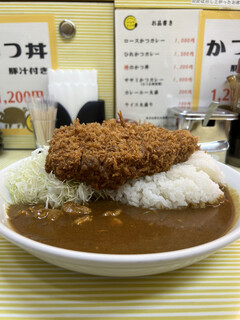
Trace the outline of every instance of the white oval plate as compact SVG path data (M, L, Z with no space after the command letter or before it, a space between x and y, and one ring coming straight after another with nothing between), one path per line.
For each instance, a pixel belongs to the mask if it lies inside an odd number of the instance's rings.
M7 220L7 215L5 209L7 205L7 201L11 202L11 198L5 185L5 175L10 168L17 167L22 160L21 160L0 171L1 180L0 185L0 234L11 242L37 257L52 264L71 270L89 274L107 276L128 277L149 275L171 271L190 265L203 259L220 249L240 238L240 216L234 226L227 234L220 238L203 245L181 250L163 253L126 255L114 254L100 254L74 251L55 247L43 244L27 238L17 233L9 227ZM229 167L219 162L219 164L226 177L227 183L230 187L234 188L240 195L240 173Z

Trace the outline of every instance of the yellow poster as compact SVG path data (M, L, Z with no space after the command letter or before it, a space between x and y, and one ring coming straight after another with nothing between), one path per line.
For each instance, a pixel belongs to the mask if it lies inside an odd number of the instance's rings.
M0 50L1 54L0 65L0 127L3 133L3 142L5 148L34 148L34 139L32 131L31 122L25 100L30 97L40 97L47 93L47 72L48 68L57 69L57 63L56 41L55 26L55 20L53 15L12 15L10 16L0 16Z
M216 101L220 103L220 105L229 105L230 101L230 89L226 79L228 76L236 73L237 66L240 55L240 38L239 34L240 26L240 11L202 11L201 10L199 20L197 54L196 58L194 84L193 100L192 104L194 108L201 106L207 106L212 101Z

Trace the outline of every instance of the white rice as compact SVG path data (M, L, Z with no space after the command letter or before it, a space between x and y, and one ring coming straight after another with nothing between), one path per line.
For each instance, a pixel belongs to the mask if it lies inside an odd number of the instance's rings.
M184 207L189 205L202 207L208 204L215 204L223 197L223 193L219 186L225 185L225 179L216 161L209 155L202 151L196 151L186 162L172 166L172 167L169 171L160 173L154 175L136 179L130 181L116 191L106 191L106 194L112 198L113 200L132 205L137 207L154 208L160 209L165 208L172 209Z

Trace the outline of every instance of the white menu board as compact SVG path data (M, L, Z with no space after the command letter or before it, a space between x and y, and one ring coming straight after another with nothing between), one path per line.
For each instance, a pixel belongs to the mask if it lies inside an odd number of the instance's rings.
M158 125L163 125L165 121L167 108L179 105L186 106L190 106L193 90L194 68L196 53L199 10L116 10L116 92L117 110L121 110L125 117L135 120L146 120Z
M240 12L222 11L215 10L211 11L189 9L183 10L176 9L124 10L118 9L115 13L116 41L116 111L122 111L124 117L133 120L149 121L157 125L166 126L167 109L178 106L189 109L201 106L207 107L213 99L228 105L230 97L226 80L227 76L235 72L238 60L236 53L240 51L240 39L237 33L240 26ZM224 42L226 50L217 56L219 45L221 50ZM239 51L236 50L239 44Z

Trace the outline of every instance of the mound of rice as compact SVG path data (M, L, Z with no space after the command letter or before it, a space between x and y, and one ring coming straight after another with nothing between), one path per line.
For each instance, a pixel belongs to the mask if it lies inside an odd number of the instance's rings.
M148 176L130 181L116 191L108 191L105 193L113 199L113 200L139 207L163 209L162 208L174 209L189 206L187 205L204 207L207 204L217 204L223 197L223 193L219 186L225 186L225 178L216 161L209 155L202 151L196 151L186 162L172 166L172 167L169 171L156 174L152 176Z
M96 191L90 186L83 183L77 183L73 181L63 182L57 179L53 173L47 174L44 168L45 161L48 149L44 148L39 153L39 150L34 151L31 158L25 160L16 168L9 171L6 180L6 184L12 197L14 203L22 202L29 203L36 203L43 202L52 207L57 207L68 201L72 201L80 203L89 201L94 193L97 197L109 197L113 200L138 207L153 208L165 208L172 209L184 207L189 205L202 207L208 204L217 204L223 197L223 193L220 187L225 185L224 177L216 161L209 155L202 151L196 151L186 162L172 166L169 171L132 180L120 187L116 191L110 190Z

